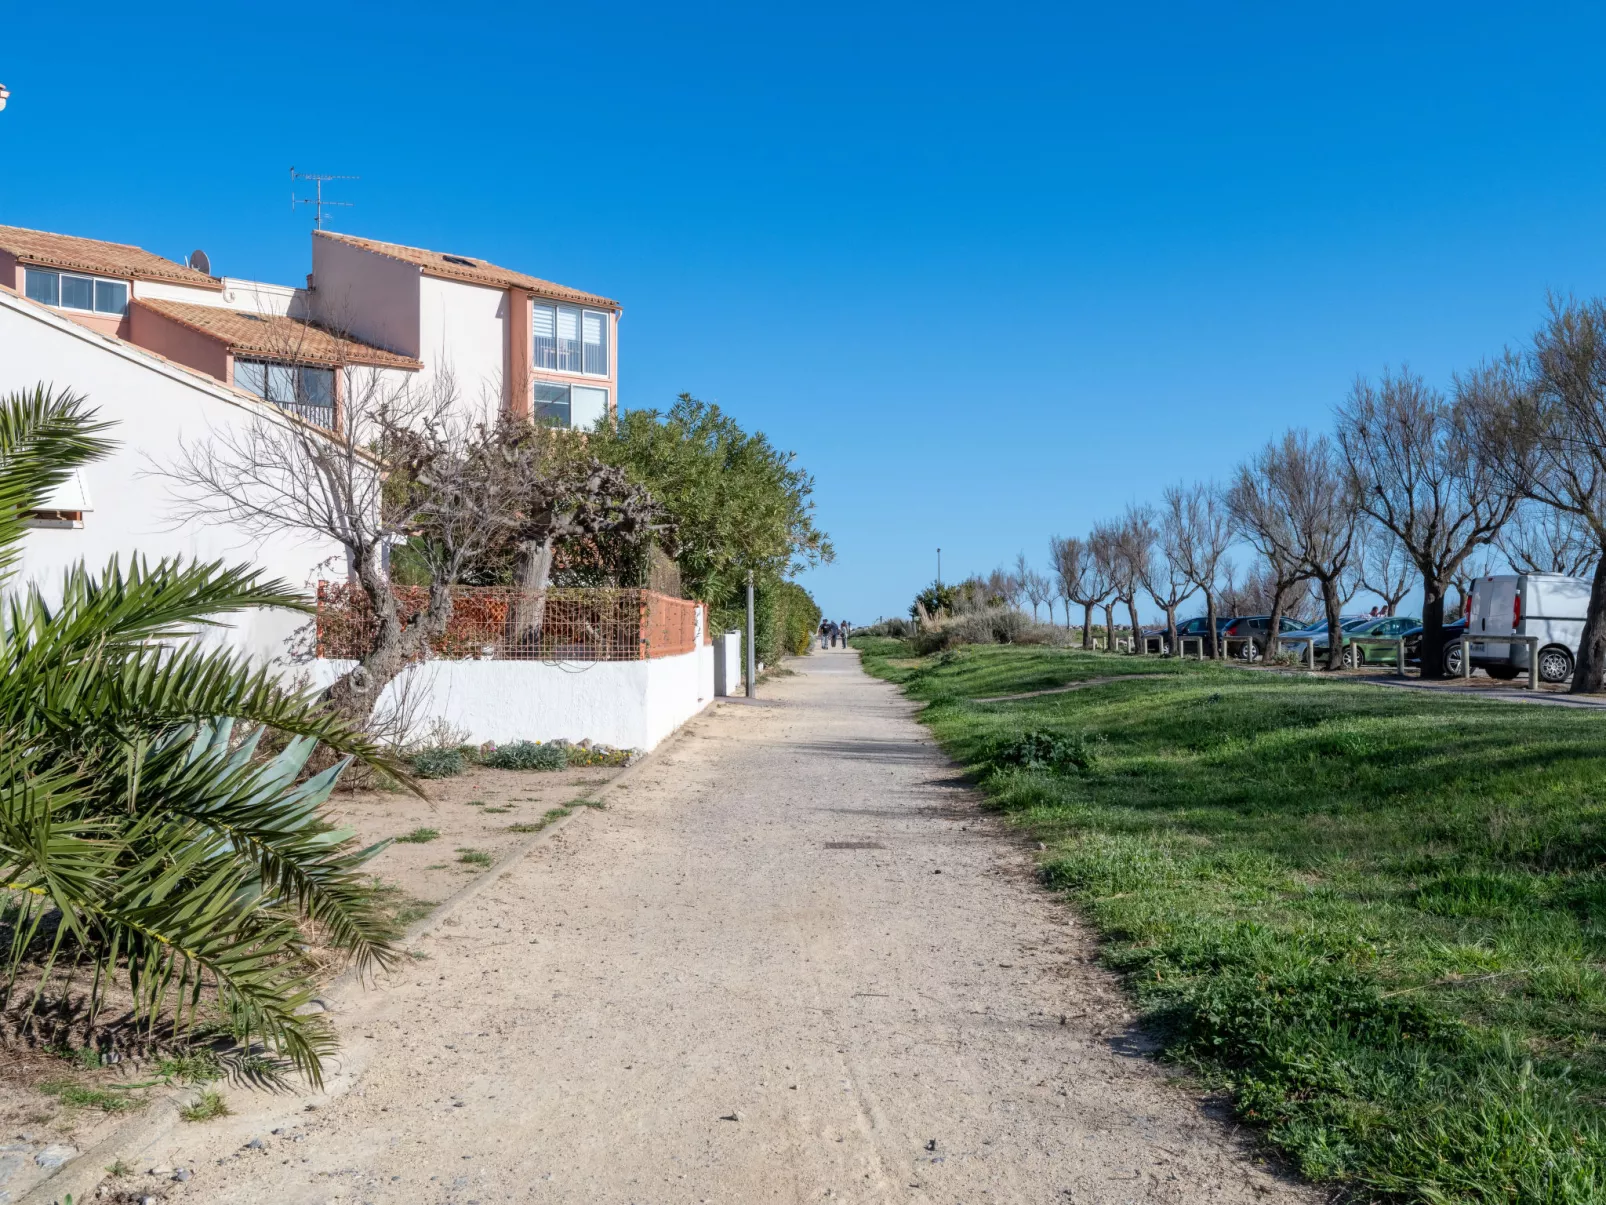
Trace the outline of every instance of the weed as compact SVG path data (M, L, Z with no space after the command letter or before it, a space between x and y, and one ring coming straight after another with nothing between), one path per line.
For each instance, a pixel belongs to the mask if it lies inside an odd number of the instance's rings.
M547 811L544 815L545 822L549 824L558 819L566 817L571 814L569 808L565 807L555 807Z
M424 961L429 959L430 955L424 951L415 949L411 949L406 952L409 957L416 961Z
M485 763L488 767L498 769L536 771L549 771L566 769L569 764L569 756L565 746L554 743L543 744L529 741L518 741L498 748L486 756Z
M1033 729L1003 738L995 743L987 760L997 767L1062 772L1093 769L1095 761L1094 743L1081 732L1067 733L1042 729Z
M461 847L456 851L461 855L458 860L460 863L478 866L490 866L493 861L492 855L485 851L465 847Z
M463 752L456 748L430 748L415 754L409 759L414 772L418 778L435 779L457 776L464 773L468 764Z
M513 811L512 806L488 806L484 808L484 814L504 814Z
M181 1110L180 1115L185 1122L203 1122L229 1115L230 1110L221 1094L214 1089L206 1089L197 1096L194 1101Z
M117 1092L83 1086L69 1081L56 1081L40 1084L39 1091L56 1099L64 1106L80 1108L95 1108L107 1113L117 1113L125 1111L140 1103L137 1099Z
M207 1083L221 1078L224 1072L217 1058L209 1050L166 1058L160 1061L156 1069L158 1074L168 1080L184 1083Z
M418 827L405 834L394 839L399 843L422 844L436 840L440 835L438 829L427 827Z
M540 831L546 826L545 822L535 822L533 823L517 823L507 826L505 831L515 834L532 834Z
M135 1174L136 1168L119 1157L114 1163L103 1168L107 1175L113 1178L119 1178Z

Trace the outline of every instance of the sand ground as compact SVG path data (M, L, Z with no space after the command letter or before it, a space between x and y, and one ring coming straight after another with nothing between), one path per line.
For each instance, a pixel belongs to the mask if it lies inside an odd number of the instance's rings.
M423 956L335 1011L348 1052L330 1095L261 1097L230 1089L234 1117L181 1127L140 1161L165 1173L119 1180L121 1191L159 1191L167 1201L432 1203L1071 1202L1221 1202L1314 1200L1255 1159L1210 1104L1149 1059L1114 979L1096 965L1091 938L1067 908L1035 886L1030 852L993 820L890 687L866 677L851 652L821 652L802 660L754 706L728 704L701 718L596 811L585 810L418 944Z

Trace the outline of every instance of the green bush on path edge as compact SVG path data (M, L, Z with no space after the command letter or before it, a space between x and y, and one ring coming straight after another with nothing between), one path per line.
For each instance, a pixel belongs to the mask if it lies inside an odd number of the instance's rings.
M927 703L921 716L951 755L971 768L994 809L1044 843L1043 881L1072 900L1103 936L1105 961L1124 975L1167 1059L1231 1093L1236 1110L1313 1180L1348 1184L1363 1201L1572 1203L1606 1201L1606 1113L1606 758L1596 713L1478 701L1220 666L1036 648L974 647L918 659L901 640L856 638L867 668ZM970 701L1116 674L1141 677L1000 705Z

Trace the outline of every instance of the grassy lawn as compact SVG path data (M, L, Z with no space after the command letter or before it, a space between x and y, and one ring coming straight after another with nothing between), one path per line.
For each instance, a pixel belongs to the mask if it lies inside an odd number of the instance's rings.
M1216 666L1034 648L972 647L918 659L899 641L856 638L868 668L928 703L921 716L953 756L972 768L997 808L1045 842L1043 879L1073 898L1106 938L1106 959L1125 974L1168 1056L1233 1091L1237 1107L1313 1179L1351 1183L1365 1196L1436 1202L1606 1202L1606 976L1606 714L1469 700ZM1146 677L1006 704L973 699L1134 672Z

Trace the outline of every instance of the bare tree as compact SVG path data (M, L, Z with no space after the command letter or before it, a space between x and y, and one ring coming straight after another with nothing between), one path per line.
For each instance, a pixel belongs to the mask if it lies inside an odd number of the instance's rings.
M642 541L654 535L672 542L673 534L647 489L629 480L623 467L604 464L586 452L584 444L569 433L536 426L527 420L504 417L491 433L482 454L485 461L483 476L491 493L506 500L506 513L495 546L488 553L511 559L518 596L507 617L509 643L534 647L542 626L555 548L559 541L603 537Z
M1265 563L1264 573L1270 587L1267 647L1261 651L1268 655L1276 651L1283 614L1290 613L1299 593L1296 589L1308 576L1298 550L1298 538L1289 515L1273 493L1271 484L1264 472L1265 454L1255 461L1239 467L1226 494L1227 504L1241 534L1259 552Z
M1050 552L1059 596L1066 602L1066 627L1071 627L1070 604L1078 599L1082 593L1081 577L1087 567L1082 551L1082 541L1074 537L1068 539L1055 536L1050 539Z
M463 414L450 373L439 373L421 388L397 383L378 370L345 367L339 436L266 407L251 423L181 443L176 463L156 468L175 485L177 521L227 521L260 538L285 535L331 540L345 550L349 577L366 604L374 628L364 656L325 691L329 702L355 723L366 724L384 687L445 634L452 614L452 589L467 565L487 549L505 524L509 500L488 487L476 455L485 430ZM427 605L417 617L405 617L390 583L390 548L409 540L429 578Z
M1123 574L1123 564L1119 551L1118 530L1109 524L1096 524L1088 540L1093 563L1104 579L1106 587L1102 602L1105 617L1106 652L1115 651L1115 626L1113 617L1116 602L1124 600L1123 586L1129 579ZM1134 628L1134 639L1138 634Z
M1146 591L1166 615L1169 650L1174 655L1180 652L1176 610L1196 589L1185 566L1185 556L1182 546L1186 539L1186 534L1177 516L1168 509L1161 515L1156 543L1139 569L1139 576ZM1145 519L1152 525L1152 512L1145 507Z
M1519 505L1512 518L1496 537L1495 543L1517 572L1559 574L1577 577L1591 572L1600 554L1593 541L1588 527L1576 513L1528 501Z
M1144 571L1152 557L1158 534L1154 524L1152 510L1146 506L1130 505L1121 520L1109 530L1112 547L1113 578L1121 599L1127 606L1134 642L1134 651L1141 646L1142 632L1136 602L1138 591L1142 587Z
M1061 539L1056 537L1050 543L1062 591L1068 599L1083 607L1082 648L1093 649L1092 629L1094 608L1111 595L1111 585L1105 568L1094 555L1090 542L1076 537Z
M1552 301L1549 313L1523 363L1524 379L1515 380L1517 364L1510 355L1476 375L1494 379L1515 397L1510 419L1502 422L1499 413L1481 424L1482 446L1498 453L1497 462L1504 476L1532 500L1573 516L1589 538L1594 568L1591 595L1570 691L1594 694L1606 687L1606 299Z
M1054 596L1054 586L1047 578L1029 566L1023 552L1018 557L1015 575L1020 582L1022 591L1032 606L1034 623L1038 622L1038 607L1047 601L1051 607ZM1052 609L1050 609L1050 620L1052 620Z
M1272 511L1285 516L1290 549L1303 577L1313 579L1320 585L1329 632L1328 669L1341 669L1343 649L1339 638L1342 591L1355 547L1359 513L1340 454L1325 436L1312 437L1307 431L1290 431L1268 444L1250 465L1241 469L1235 491L1244 486Z
M1165 520L1180 570L1205 596L1209 655L1215 655L1218 628L1217 589L1221 564L1233 540L1233 526L1229 510L1219 488L1213 483L1168 487L1164 492Z
M1361 553L1355 560L1358 586L1384 599L1387 615L1394 616L1403 597L1408 594L1417 571L1415 565L1403 543L1391 529L1374 524L1360 535Z
M1479 372L1456 378L1453 402L1427 386L1420 377L1405 370L1397 374L1384 373L1377 383L1359 379L1337 412L1339 445L1353 497L1364 513L1396 536L1420 573L1423 587L1422 677L1443 676L1443 631L1445 594L1462 562L1475 548L1489 543L1514 511L1520 494L1483 455L1473 433L1490 409L1509 409L1513 395L1506 377Z

